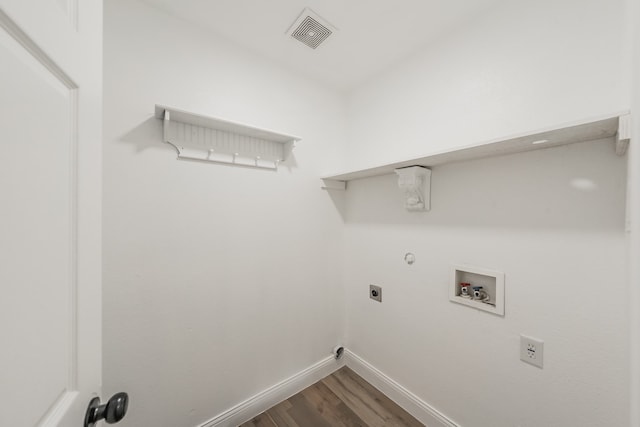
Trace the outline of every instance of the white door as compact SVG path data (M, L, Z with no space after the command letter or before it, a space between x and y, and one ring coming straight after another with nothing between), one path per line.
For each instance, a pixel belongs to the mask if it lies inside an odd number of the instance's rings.
M102 0L0 0L0 427L82 427L88 402L100 392L101 372L101 152Z

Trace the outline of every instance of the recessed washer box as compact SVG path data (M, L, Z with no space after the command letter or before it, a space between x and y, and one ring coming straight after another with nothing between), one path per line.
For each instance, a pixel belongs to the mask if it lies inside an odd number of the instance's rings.
M474 266L455 264L451 266L451 280L449 288L449 299L453 302L471 307L498 315L504 316L504 300L505 276L504 272ZM474 298L473 293L473 287L481 287L484 292L481 298ZM469 296L464 298L461 283L470 283Z

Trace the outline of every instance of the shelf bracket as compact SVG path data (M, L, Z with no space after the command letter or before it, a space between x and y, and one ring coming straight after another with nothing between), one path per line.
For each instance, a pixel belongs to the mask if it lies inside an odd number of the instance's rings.
M346 182L337 180L323 179L323 185L321 188L325 190L338 190L342 191L346 190Z
M430 197L431 175L431 170L422 166L412 166L395 169L395 172L398 176L398 186L405 196L405 208L409 211L426 211L430 210Z
M618 130L616 136L616 142L615 146L617 155L622 156L626 155L631 138L631 132L632 127L631 118L631 114L627 114L619 117L618 126Z
M163 136L164 142L170 143L169 142L169 132L170 112L167 110L165 110L163 116Z

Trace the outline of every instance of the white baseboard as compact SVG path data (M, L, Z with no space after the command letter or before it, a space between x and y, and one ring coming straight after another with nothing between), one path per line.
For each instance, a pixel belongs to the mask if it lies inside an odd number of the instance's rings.
M417 419L428 427L461 427L456 423L427 403L363 359L346 348L344 358L347 366L404 409Z
M236 427L306 388L344 366L344 356L341 361L336 361L333 356L328 356L313 365L274 385L239 404L227 410L208 421L198 427Z
M299 392L346 365L417 419L428 427L460 427L459 425L363 359L346 348L341 361L337 361L331 356L326 357L313 365L276 384L209 420L197 427L236 427Z

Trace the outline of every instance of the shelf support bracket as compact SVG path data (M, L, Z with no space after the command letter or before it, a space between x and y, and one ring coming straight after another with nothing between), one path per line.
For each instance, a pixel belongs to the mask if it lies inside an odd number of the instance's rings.
M405 196L405 208L409 211L426 211L430 210L430 198L431 176L431 170L422 166L412 166L395 169L395 172L398 176L398 186Z
M346 182L337 180L323 179L323 185L321 188L325 190L338 190L342 191L346 190Z
M169 142L169 132L170 112L166 110L164 111L163 122L163 134L164 142Z
M626 155L631 138L631 131L632 127L631 118L631 114L627 114L619 117L618 126L618 130L616 136L616 142L615 146L617 155L622 156Z

